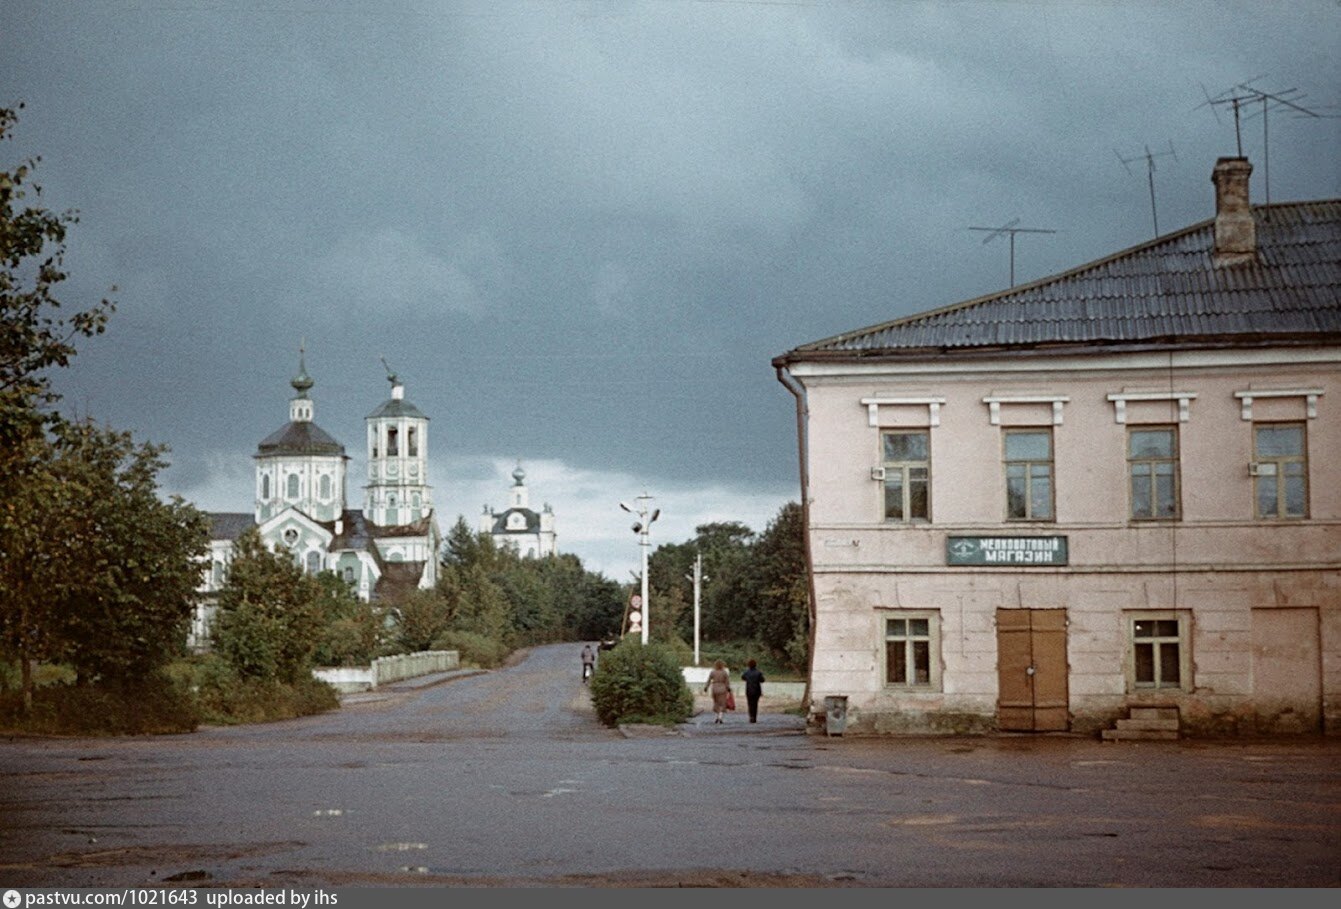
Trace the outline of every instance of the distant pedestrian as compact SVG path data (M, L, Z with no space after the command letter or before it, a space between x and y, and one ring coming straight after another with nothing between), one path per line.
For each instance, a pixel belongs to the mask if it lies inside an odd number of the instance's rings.
M724 716L727 709L727 700L730 693L730 675L723 660L717 660L705 681L704 691L711 694L713 701L713 710L716 715L714 724L724 724Z
M759 701L762 695L762 684L765 680L764 674L757 668L756 660L750 658L747 663L747 667L742 673L742 679L745 684L745 692L750 723L757 723L757 718Z
M595 653L589 643L583 647L581 654L582 668L582 679L585 684L594 673L595 661Z

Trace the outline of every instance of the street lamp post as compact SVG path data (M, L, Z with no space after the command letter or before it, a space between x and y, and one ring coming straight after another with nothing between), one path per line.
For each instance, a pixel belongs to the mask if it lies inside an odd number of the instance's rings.
M702 573L702 560L701 553L696 555L693 573L685 577L693 582L694 614L694 665L698 666L700 662L700 598L702 582L708 579Z
M639 516L639 521L634 524L632 529L639 537L639 543L641 550L641 641L645 646L649 641L649 612L648 565L650 538L650 526L659 516L659 509L654 510L648 515L648 504L652 498L645 491L635 500L638 504L636 510L623 502L619 502L621 509Z

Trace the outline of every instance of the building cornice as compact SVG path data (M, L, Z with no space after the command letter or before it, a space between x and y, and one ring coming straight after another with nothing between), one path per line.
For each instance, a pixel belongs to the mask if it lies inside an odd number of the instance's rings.
M1046 372L1059 373L1262 367L1341 364L1341 344L1308 347L1296 347L1132 350L1083 353L1071 352L1042 353L1034 352L979 354L941 353L931 356L873 360L808 360L787 364L788 371L799 380L858 378L996 375Z

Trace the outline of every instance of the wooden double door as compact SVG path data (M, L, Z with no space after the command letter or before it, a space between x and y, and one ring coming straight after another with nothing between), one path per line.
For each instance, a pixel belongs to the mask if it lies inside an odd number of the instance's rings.
M998 693L998 724L1000 729L1011 731L1063 731L1069 728L1067 625L1065 609L998 609L996 613L999 688Z

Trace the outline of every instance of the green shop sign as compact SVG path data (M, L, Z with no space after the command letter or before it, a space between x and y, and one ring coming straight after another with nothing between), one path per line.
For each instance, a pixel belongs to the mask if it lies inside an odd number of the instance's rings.
M1067 536L949 536L947 540L947 565L1028 566L1060 566L1068 564Z

